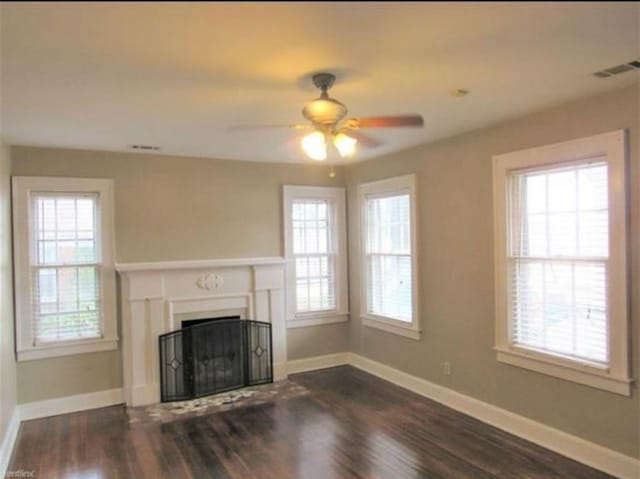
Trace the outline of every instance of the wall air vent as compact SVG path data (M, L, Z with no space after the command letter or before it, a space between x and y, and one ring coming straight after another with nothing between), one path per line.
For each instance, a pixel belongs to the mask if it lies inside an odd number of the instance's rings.
M131 149L149 151L157 151L161 149L159 146L149 145L131 145L130 147Z
M628 72L634 70L640 70L640 58L626 63L607 68L593 73L593 75L599 78L606 78Z

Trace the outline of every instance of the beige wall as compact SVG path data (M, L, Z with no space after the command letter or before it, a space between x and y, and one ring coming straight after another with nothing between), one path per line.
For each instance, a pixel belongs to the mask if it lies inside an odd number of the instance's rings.
M122 377L120 357L120 352L98 352L72 356L57 357L44 360L18 362L18 403L24 403L96 391L100 391L122 387Z
M349 343L347 323L336 323L326 325L296 328L291 328L287 330L288 342L288 360L292 360L305 358L348 351Z
M11 162L8 149L1 134L2 130L2 104L0 98L0 448L4 443L7 429L16 406L16 373L14 348L13 291L11 236L10 181ZM1 44L0 46L0 73L2 68ZM0 18L3 6L0 4ZM0 465L0 473L5 473L3 472Z
M14 345L12 275L11 242L10 184L10 161L8 149L0 137L0 445L2 444L10 420L16 406L16 375Z
M629 455L640 456L640 403L636 386L631 399L497 362L494 350L494 307L492 181L492 155L624 128L631 130L631 223L633 310L633 367L638 367L638 318L640 303L636 293L640 277L639 188L638 124L639 120L637 88L629 88L563 106L490 128L461 135L383 158L357 164L347 170L349 224L351 312L359 312L359 285L357 185L362 182L410 173L417 173L420 299L423 334L419 342L362 326L355 313L350 324L350 350L402 370ZM444 376L442 366L446 360L452 363L452 375Z
M88 151L23 147L12 147L13 175L96 177L113 178L115 183L115 201L117 261L121 262L274 256L283 256L283 235L281 207L281 188L283 184L341 185L343 181L340 169L336 178L328 179L328 167L315 164L279 164Z
M13 175L28 175L114 178L115 188L115 216L117 261L122 262L273 256L283 256L283 238L281 193L283 184L340 185L344 182L341 169L337 169L337 178L328 179L328 167L315 164L275 164L147 155L22 147L12 147ZM18 398L20 403L119 387L122 383L119 351L18 363ZM347 324L289 330L288 346L292 358L345 351L347 344ZM67 376L56 381L49 378L59 375L61 370Z

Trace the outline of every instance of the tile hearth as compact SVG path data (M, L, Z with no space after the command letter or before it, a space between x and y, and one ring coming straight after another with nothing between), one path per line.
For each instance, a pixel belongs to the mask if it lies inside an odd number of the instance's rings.
M279 382L244 388L186 401L155 404L149 406L127 407L127 413L129 424L133 427L141 427L150 426L217 413L234 409L255 406L310 394L307 388L290 380L279 381Z

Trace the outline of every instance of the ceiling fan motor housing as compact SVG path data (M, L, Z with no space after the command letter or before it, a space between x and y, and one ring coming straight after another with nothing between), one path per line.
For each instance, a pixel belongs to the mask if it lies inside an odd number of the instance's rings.
M304 117L316 125L327 127L334 126L347 115L347 110L346 106L339 101L326 97L321 97L307 103L302 112Z
M334 84L336 77L330 73L318 73L312 76L313 83L322 92L320 97L307 103L303 109L303 116L317 126L328 128L332 128L347 115L347 109L345 105L338 101L329 97L327 91Z

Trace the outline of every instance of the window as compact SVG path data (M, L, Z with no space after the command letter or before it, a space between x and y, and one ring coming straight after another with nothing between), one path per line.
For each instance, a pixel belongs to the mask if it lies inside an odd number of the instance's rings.
M359 189L362 220L362 249L363 287L361 305L364 324L415 339L419 339L419 327L417 309L416 238L415 215L415 179L414 174L360 185Z
M107 180L15 177L13 181L14 195L14 240L16 276L16 305L18 348L18 360L24 360L112 349L117 348L113 256L112 251L111 182Z
M286 256L288 265L287 296L289 327L306 326L347 320L346 249L345 189L328 187L284 186Z
M624 132L616 132L583 139L494 157L496 217L497 342L498 360L622 394L629 394L627 346L627 284Z

